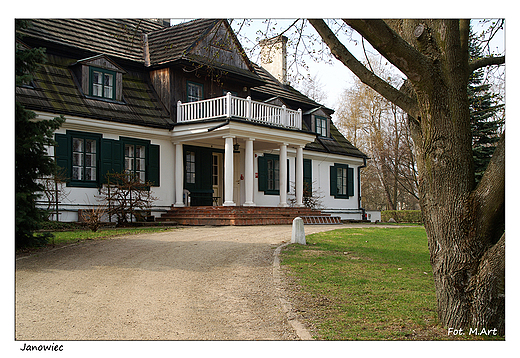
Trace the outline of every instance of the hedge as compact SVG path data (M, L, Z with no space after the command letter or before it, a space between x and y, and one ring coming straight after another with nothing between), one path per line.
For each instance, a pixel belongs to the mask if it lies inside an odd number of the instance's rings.
M381 211L381 222L388 222L392 218L399 223L422 223L422 216L420 210L388 210L384 211Z

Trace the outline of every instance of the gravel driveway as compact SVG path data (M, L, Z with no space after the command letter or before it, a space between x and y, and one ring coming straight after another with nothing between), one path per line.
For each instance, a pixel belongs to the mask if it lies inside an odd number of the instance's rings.
M275 249L291 238L291 225L253 227L196 227L182 228L161 233L137 235L103 240L94 240L16 259L16 340L289 340L302 338L288 321L285 302L274 262ZM342 226L305 226L306 234L334 229Z

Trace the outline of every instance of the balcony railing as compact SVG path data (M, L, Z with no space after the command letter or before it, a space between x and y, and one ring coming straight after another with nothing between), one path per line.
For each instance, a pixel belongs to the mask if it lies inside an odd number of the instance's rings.
M260 102L253 101L248 96L246 99L233 96L228 92L226 96L193 102L185 103L178 102L177 107L177 122L184 122L217 118L230 118L232 117L239 118L254 122L266 124L274 126L302 130L302 113L300 109L296 111L288 109L284 106L280 107Z

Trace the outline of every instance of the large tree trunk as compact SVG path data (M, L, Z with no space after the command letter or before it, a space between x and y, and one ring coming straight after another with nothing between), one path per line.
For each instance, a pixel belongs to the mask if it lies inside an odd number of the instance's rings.
M375 76L356 60L337 39L322 20L309 20L337 58L353 71L362 81L408 113L410 127L415 146L419 177L418 189L428 242L437 298L438 315L441 323L452 329L486 329L490 332L504 334L505 323L504 304L505 250L504 217L505 186L504 137L499 143L482 181L475 188L467 87L469 75L480 64L469 63L468 45L469 21L443 20L344 20L408 77L407 85L400 92ZM503 59L495 62L503 64Z

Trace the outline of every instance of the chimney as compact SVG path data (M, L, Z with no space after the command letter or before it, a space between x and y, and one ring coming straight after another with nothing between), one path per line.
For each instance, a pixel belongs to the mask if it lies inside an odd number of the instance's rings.
M146 67L149 67L150 65L150 58L149 47L148 36L147 34L143 34L143 45L144 63Z
M259 43L261 50L260 54L261 66L265 69L279 81L284 85L288 85L287 76L287 53L286 46L288 38L284 36L276 36L276 37L260 41Z

